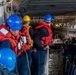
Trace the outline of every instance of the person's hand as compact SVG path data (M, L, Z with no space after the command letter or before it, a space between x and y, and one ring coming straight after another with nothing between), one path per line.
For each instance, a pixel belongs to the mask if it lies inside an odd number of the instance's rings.
M36 48L33 48L32 51L35 52L37 51Z
M49 46L45 46L47 47L44 47L44 50L49 50Z

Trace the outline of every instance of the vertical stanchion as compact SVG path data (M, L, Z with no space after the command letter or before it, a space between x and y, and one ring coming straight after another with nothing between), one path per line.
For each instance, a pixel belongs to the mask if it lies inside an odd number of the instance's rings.
M47 59L46 64L46 75L49 75L49 67L48 69L49 61L49 47L47 50L47 54L46 57L47 55L46 61Z

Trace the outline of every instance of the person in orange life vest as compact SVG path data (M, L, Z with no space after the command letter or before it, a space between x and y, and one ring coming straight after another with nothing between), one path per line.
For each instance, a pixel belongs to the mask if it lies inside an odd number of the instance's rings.
M35 28L34 33L35 31L34 42L34 47L36 48L34 53L33 54L33 58L34 68L35 68L32 74L33 75L43 75L44 73L44 69L46 58L46 54L47 52L46 51L49 47L51 45L52 37L52 31L50 27L52 19L52 16L50 14L46 14L43 19L45 21L43 22L38 22L38 23Z
M27 65L28 63L27 64L27 60L26 56L25 51L26 50L30 48L30 46L25 43L27 43L26 36L21 33L20 31L22 27L20 20L20 19L16 14L12 14L14 15L9 16L7 20L6 19L6 24L4 25L0 25L0 36L1 48L11 48L15 53L17 57L17 68L19 75L29 75L29 69ZM26 46L28 47L25 49L24 48Z
M33 29L29 24L30 24L30 20L31 20L29 16L27 15L26 14L23 18L23 26L21 32L25 34L26 38L27 36L28 44L30 45L30 49L28 50L27 51L28 56L29 60L30 67L31 67L32 59L31 55L32 51L33 44L33 40L32 40L34 32Z

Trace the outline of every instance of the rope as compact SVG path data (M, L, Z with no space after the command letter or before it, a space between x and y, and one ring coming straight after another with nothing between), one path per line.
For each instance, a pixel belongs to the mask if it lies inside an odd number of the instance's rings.
M22 38L21 39L23 43L23 48L26 56L27 64L29 72L29 75L31 75L30 65L29 62L28 55L24 46L24 42Z
M47 51L46 56L46 61L44 69L44 73L47 75L49 75L49 67L48 69L49 61L49 48L45 51Z
M29 72L29 75L31 75L30 65L29 62L28 55L24 46L24 42L22 38L21 39L23 44L23 48L26 56L27 64ZM17 68L17 63L16 66L16 70L17 74L15 75L19 75Z
M19 75L19 73L17 69L17 61L16 64L16 74L14 75Z
M49 62L49 49L47 49L47 53L46 57L47 55L46 67L46 75L49 75L49 71L48 67L49 63L48 60Z
M29 73L29 75L31 75L30 65L29 62L28 55L26 51L27 50L24 50L26 57L28 67Z

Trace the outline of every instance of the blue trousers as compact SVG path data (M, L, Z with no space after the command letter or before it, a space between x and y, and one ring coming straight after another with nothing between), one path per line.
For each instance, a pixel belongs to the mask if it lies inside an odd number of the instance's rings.
M38 50L35 52L33 52L33 68L32 75L43 75L44 71L44 69L46 58L46 51L42 50Z
M25 52L23 52L17 59L17 68L19 75L30 75L29 70L30 66L29 68L28 66L29 61L28 63L27 60Z

